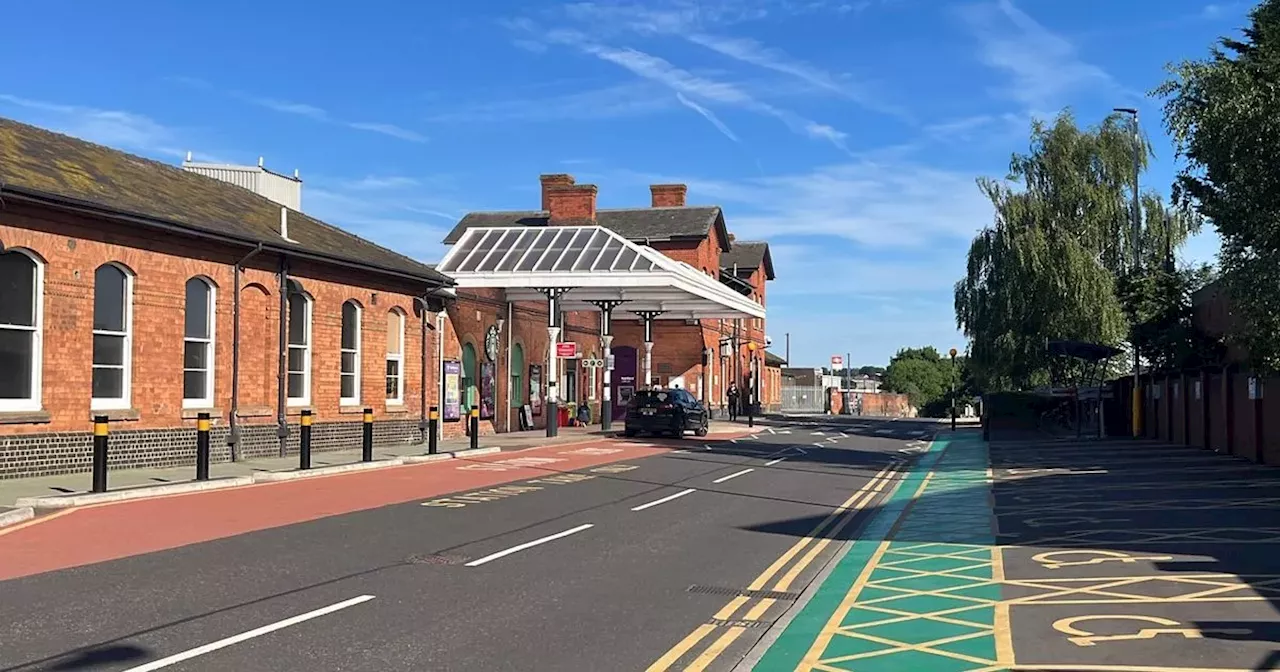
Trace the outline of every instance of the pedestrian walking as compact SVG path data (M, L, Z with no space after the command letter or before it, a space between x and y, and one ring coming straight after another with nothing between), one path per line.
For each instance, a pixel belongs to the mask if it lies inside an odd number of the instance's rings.
M731 382L727 392L729 417L731 421L736 421L739 411L739 407L740 393L735 383Z

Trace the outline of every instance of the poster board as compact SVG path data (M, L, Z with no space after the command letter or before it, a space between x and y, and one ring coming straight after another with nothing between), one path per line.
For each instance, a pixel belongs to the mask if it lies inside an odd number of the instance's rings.
M522 431L526 430L530 430L534 428L532 408L528 403L519 408L519 416L520 428Z
M539 416L542 412L542 365L532 364L529 367L528 379L529 383L529 402L534 416Z
M480 391L479 410L481 419L492 419L495 414L495 365L491 363L482 363L480 369Z
M460 389L461 375L461 361L451 360L443 362L444 378L444 393L445 397L442 410L442 418L446 421L459 421L461 417L461 393Z

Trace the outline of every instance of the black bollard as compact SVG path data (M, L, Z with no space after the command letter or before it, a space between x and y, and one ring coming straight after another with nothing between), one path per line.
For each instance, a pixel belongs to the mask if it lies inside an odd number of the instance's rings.
M92 460L92 493L105 493L107 489L108 422L108 417L104 415L94 416L94 436Z
M307 470L311 468L311 443L313 416L311 410L302 410L300 421L300 442L299 465L299 470Z
M469 414L469 428L470 448L474 450L478 448L479 423L479 406L472 405Z
M206 412L200 412L197 417L196 465L196 481L205 481L209 480L210 458L210 414Z
M439 416L438 407L431 406L429 412L428 429L429 433L428 438L428 454L438 454L438 436Z
M373 462L373 410L365 407L363 417L362 456L362 462Z

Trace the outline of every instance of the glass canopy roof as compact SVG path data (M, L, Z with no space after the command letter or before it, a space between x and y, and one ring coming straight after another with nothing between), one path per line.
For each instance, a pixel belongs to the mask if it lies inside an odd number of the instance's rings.
M621 300L620 312L660 311L664 319L731 318L765 317L764 307L721 284L717 279L684 263L668 257L650 247L638 245L600 226L556 226L552 227L504 227L468 229L436 268L456 280L460 288L503 288L511 301L541 301L541 290L551 288L570 289L559 301L563 310L597 310L594 301Z

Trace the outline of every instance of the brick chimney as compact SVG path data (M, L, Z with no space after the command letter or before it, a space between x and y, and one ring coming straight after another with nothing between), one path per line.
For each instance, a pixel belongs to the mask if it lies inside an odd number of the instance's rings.
M687 185L683 184L657 184L651 185L652 207L684 207L686 203Z
M546 209L550 214L550 224L554 225L560 223L569 224L594 223L596 219L596 211L597 189L596 185L585 184L581 185L567 185L550 187L544 192L547 203Z
M550 211L550 201L549 192L552 188L575 185L575 181L573 175L563 174L544 174L540 176L542 204L540 208L544 211Z

